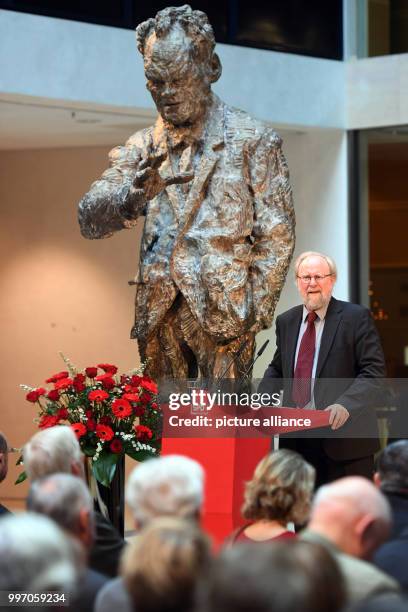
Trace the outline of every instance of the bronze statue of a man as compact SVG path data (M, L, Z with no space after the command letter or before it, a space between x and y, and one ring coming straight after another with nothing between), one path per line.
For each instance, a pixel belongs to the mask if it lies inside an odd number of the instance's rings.
M84 197L79 205L79 218L82 234L89 239L108 237L115 231L133 226L139 216L145 215L135 304L136 312L131 337L138 339L141 360L149 358L148 373L154 377L192 378L198 375L207 378L220 376L238 350L243 349L228 373L228 377L237 377L249 367L254 351L255 333L271 325L275 307L283 285L294 247L294 214L286 162L281 150L281 139L272 129L241 111L227 106L211 92L211 86L221 75L220 60L214 51L215 39L206 15L186 6L161 10L155 17L139 25L136 31L138 47L143 56L147 86L160 113L155 125L132 135L124 146L114 148L110 154L110 166Z

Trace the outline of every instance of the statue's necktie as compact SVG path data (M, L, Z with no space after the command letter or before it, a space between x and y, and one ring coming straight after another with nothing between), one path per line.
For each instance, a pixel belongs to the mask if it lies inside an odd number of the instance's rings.
M316 345L316 337L315 322L317 315L313 310L307 314L307 327L302 337L300 345L294 374L292 398L297 407L303 407L308 404L311 398L311 378Z

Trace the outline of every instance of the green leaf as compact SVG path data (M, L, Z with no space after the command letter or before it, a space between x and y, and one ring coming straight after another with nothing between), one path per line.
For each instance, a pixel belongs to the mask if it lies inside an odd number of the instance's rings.
M16 485L21 483L25 481L27 479L27 475L25 471L23 471L18 477L14 484Z
M97 460L92 462L92 470L96 479L104 486L109 487L113 479L116 470L116 466L120 456L119 454L106 452L101 452Z
M130 450L126 450L126 454L136 461L140 462L144 461L153 457L158 457L160 453L153 453L149 451L145 450L139 450L137 451L134 449Z
M95 453L95 447L91 446L85 446L87 445L82 446L81 444L81 449L84 454L89 457L92 457Z

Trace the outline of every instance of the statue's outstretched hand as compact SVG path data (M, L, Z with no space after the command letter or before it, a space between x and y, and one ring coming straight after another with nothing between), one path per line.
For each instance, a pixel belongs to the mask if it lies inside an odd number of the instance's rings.
M177 184L186 183L192 180L194 176L192 173L181 173L163 178L159 172L161 166L167 157L166 153L158 155L149 152L148 157L139 163L139 167L133 182L133 188L137 191L142 190L147 201L151 200L166 187L173 184Z

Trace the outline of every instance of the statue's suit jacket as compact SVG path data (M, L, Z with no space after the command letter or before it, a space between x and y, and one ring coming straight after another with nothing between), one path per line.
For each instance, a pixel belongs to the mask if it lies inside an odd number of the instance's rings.
M201 140L191 145L194 149L194 178L188 186L170 185L128 219L119 213L134 178L138 163L150 154L168 154L160 169L162 177L172 174L168 140L160 117L154 126L134 134L124 146L115 148L110 154L111 166L93 186L80 203L79 216L82 234L88 238L106 237L118 230L133 226L141 213L146 216L140 254L140 267L137 279L136 314L132 335L144 343L158 326L179 292L183 294L192 312L202 327L216 342L225 343L249 331L256 332L271 325L275 306L283 285L294 247L294 215L287 166L281 150L281 140L272 129L241 111L228 107L214 95ZM188 146L181 156L177 172L187 171L190 158Z
M323 446L327 455L335 460L349 460L372 455L378 448L378 434L375 411L375 406L381 405L381 380L385 375L385 362L380 340L371 315L367 309L361 306L338 300L332 297L327 310L320 346L314 384L314 402L317 409L323 409L335 403L343 405L350 412L350 418L340 429L328 432ZM276 392L277 387L284 388L283 406L292 406L292 385L296 347L304 307L299 305L278 316L276 320L276 350L273 360L265 372L264 378L259 390Z

